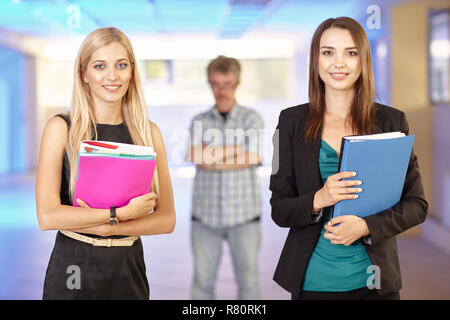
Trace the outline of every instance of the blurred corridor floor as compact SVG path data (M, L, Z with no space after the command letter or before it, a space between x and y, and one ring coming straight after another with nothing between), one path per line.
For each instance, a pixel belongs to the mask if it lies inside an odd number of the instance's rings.
M34 175L0 178L0 299L41 299L43 282L47 265L54 242L56 231L40 231L35 215ZM143 237L145 259L150 287L150 298L156 300L189 299L192 273L192 258L190 248L190 213L192 178L180 178L172 171L172 178L177 216L177 223L174 233L167 235L147 236ZM400 293L402 299L450 299L450 257L419 238L398 237L399 258L402 272L403 288ZM261 176L261 189L263 197L263 215L261 220L262 236L260 255L260 269L259 274L262 298L266 300L290 299L290 295L278 286L272 279L274 270L288 231L278 227L271 221L269 201L268 176ZM216 298L234 300L238 294L228 248L225 244L216 287Z

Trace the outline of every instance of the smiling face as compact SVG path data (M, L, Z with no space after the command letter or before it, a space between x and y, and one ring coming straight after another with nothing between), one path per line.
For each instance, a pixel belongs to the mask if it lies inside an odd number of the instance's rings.
M121 100L127 91L132 74L132 66L129 60L128 54L124 46L117 42L113 42L96 50L92 55L83 74L83 79L89 86L90 93L94 104L103 103L116 103Z
M320 41L320 49L318 63L319 75L325 86L325 90L354 90L355 84L361 73L361 63L358 49L349 31L341 28L330 28L323 31Z

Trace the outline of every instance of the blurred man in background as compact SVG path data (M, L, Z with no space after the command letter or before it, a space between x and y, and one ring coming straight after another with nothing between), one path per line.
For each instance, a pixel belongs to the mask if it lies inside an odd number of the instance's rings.
M215 98L215 105L209 110L194 117L190 128L191 144L188 155L189 161L195 163L197 168L194 183L191 236L194 261L194 276L192 288L192 299L214 299L214 290L222 249L222 239L228 242L238 286L238 299L259 299L258 256L260 244L260 223L261 207L259 183L255 168L261 164L262 146L260 137L264 125L261 116L253 110L237 105L235 93L239 83L241 69L238 61L233 58L220 56L210 62L207 69L208 80Z

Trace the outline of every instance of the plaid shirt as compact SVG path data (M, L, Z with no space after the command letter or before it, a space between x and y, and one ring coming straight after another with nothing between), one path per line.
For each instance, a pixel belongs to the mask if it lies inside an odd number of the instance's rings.
M260 188L255 165L241 169L220 171L207 171L197 168L194 183L193 205L192 214L194 218L211 227L229 227L252 220L260 216L261 210ZM216 147L227 145L226 134L226 129L242 129L245 133L249 129L253 129L253 133L258 132L257 139L251 139L250 133L242 139L233 140L229 145L237 145L244 148L247 152L258 155L262 158L262 130L264 126L262 119L258 113L250 109L235 105L229 113L226 122L215 106L211 109L194 117L192 121L190 132L191 138L191 146L210 145ZM215 133L221 132L223 142L211 137L207 129L216 129ZM202 130L198 130L200 125Z

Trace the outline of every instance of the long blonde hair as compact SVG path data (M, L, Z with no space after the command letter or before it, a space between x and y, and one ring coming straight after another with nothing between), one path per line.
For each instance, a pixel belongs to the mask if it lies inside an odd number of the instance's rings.
M113 42L117 42L123 45L127 51L132 70L132 74L127 91L122 99L122 113L124 121L130 133L133 143L137 145L153 146L149 119L139 74L137 69L135 57L131 44L127 36L117 28L110 27L96 29L87 36L80 47L75 63L74 72L74 80L70 116L70 126L66 151L70 166L70 173L69 192L70 198L73 202L77 170L77 160L80 143L83 140L98 139L92 98L89 92L88 84L83 81L83 73L86 71L87 65L94 51ZM150 191L159 194L159 183L156 167Z

